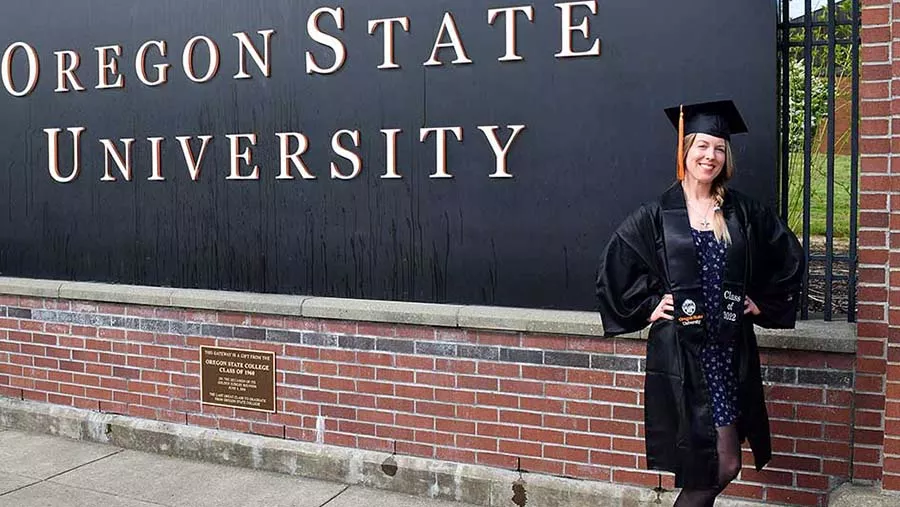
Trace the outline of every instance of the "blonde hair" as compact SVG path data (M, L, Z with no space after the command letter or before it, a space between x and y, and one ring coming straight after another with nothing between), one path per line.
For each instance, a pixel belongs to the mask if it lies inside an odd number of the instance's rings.
M722 208L726 192L726 182L730 180L733 176L735 168L734 159L730 142L725 140L726 156L723 169L712 183L711 192L715 200L717 207L713 217L713 232L718 241L731 245L731 239L724 216ZM687 154L696 138L696 134L689 134L684 137L685 166L687 163L686 159Z

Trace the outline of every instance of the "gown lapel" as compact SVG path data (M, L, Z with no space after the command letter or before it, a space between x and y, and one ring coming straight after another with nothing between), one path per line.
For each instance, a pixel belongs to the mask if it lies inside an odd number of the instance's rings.
M732 242L726 250L726 262L723 274L722 315L708 315L703 295L701 279L685 201L681 185L676 183L661 197L666 264L671 292L674 298L674 313L676 329L683 343L697 352L706 340L706 318L720 319L718 340L736 339L742 326L744 289L744 283L746 275L746 241L743 231L742 216L730 198L726 198L722 209Z
M740 207L735 205L732 199L728 198L726 194L723 212L731 238L731 242L726 251L726 262L723 277L723 286L721 307L722 311L720 326L720 340L735 340L740 336L744 314L745 282L747 278L747 242L743 225L745 221Z

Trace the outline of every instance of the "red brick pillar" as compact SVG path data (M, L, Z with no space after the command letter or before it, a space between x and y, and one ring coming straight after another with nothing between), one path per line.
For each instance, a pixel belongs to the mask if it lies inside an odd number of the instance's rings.
M891 156L893 151L900 155L900 122L894 119L900 109L900 51L894 51L893 33L900 35L900 0L862 0L861 136L860 220L859 315L855 389L855 416L853 478L858 481L882 481L884 489L900 489L900 346L900 157Z
M900 34L900 1L896 0L885 6L889 11L891 42L888 53L891 59L890 106L890 158L891 190L888 198L891 212L890 221L890 244L891 250L889 282L890 289L889 300L889 322L885 394L885 418L884 422L885 434L883 452L883 488L891 490L900 490L900 52L897 38Z

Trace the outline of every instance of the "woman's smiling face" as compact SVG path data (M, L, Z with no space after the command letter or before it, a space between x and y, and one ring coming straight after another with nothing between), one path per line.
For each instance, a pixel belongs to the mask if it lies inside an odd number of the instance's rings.
M697 133L693 143L688 151L686 158L686 171L688 176L699 183L706 184L711 184L724 168L727 150L726 143L724 139L701 133Z

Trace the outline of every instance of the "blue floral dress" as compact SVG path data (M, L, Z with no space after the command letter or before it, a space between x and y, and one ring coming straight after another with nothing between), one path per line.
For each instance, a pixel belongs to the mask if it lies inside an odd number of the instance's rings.
M734 342L721 342L718 335L720 319L722 315L722 280L725 263L726 245L716 239L713 231L699 231L692 228L692 236L697 256L698 267L700 274L704 299L708 317L705 321L707 340L701 351L701 361L709 391L715 426L720 427L727 426L735 423L738 416L738 397L736 372L734 366Z

